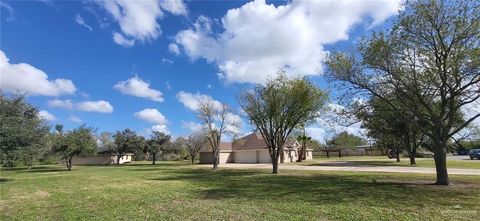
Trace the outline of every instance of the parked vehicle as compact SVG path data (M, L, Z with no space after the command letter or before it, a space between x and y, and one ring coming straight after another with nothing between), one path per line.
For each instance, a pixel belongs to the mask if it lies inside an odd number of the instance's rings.
M471 159L473 160L475 158L476 158L480 160L480 149L473 149L469 151L470 160Z

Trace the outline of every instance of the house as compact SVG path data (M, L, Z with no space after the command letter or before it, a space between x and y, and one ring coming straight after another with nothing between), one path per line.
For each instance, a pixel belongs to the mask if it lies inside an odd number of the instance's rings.
M271 163L271 158L266 144L260 133L252 133L244 137L237 139L232 142L222 142L220 146L219 161L220 164L231 163ZM288 163L295 162L298 158L301 146L295 139L291 138L287 142L283 148L283 163ZM200 152L200 163L204 163L208 164L213 162L213 155L210 149L204 147ZM307 149L306 156L306 160L312 160L312 149Z
M97 155L80 156L76 156L72 158L72 164L75 165L109 165L116 164L117 162L117 158L116 154L109 150L98 151ZM134 154L130 153L126 154L120 158L120 164L128 163L132 162Z

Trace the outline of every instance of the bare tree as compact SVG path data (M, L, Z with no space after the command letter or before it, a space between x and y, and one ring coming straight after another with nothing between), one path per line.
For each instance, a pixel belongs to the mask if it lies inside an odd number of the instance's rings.
M232 118L232 114L229 109L228 105L219 103L211 99L204 98L204 99L199 100L197 117L203 124L205 128L206 132L208 144L211 148L212 154L213 168L214 170L218 169L220 148L221 139L223 135L231 134L234 132L232 126L234 123Z
M207 136L203 133L194 133L187 137L185 144L186 148L186 149L190 156L192 165L195 163L195 158L198 153L201 149L203 146L204 148L207 143Z

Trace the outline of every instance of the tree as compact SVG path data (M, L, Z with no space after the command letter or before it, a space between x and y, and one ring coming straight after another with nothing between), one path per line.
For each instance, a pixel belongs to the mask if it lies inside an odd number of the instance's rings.
M155 131L154 131L151 138L147 140L146 147L148 153L152 155L152 165L155 165L156 157L156 153L161 153L170 142L171 136L161 132Z
M143 144L141 138L138 137L135 132L127 128L128 129L126 129L122 131L115 131L117 132L113 135L114 141L114 145L113 145L111 150L116 154L117 160L117 165L121 164L120 163L120 160L126 153L135 151L138 148L143 148Z
M191 161L192 165L194 164L196 156L203 146L204 148L207 143L208 142L206 137L205 134L201 133L194 133L187 137L185 144L187 148L186 149L190 156Z
M211 99L203 99L199 101L197 118L202 122L206 130L207 136L207 140L212 151L213 166L213 170L218 169L220 146L222 136L228 134L233 134L232 126L234 123L228 105L224 104L220 104Z
M254 90L245 90L240 96L239 100L241 107L248 117L251 123L261 134L267 145L271 159L272 165L272 173L277 174L279 159L283 151L283 147L293 129L297 127L301 124L306 124L314 120L319 116L319 111L323 108L327 95L310 81L305 78L287 78L282 72L277 78L269 80L265 85L257 84Z
M301 148L299 154L299 158L298 156L297 162L302 162L302 160L306 160L306 149L307 143L309 143L310 142L312 138L308 136L307 135L306 133L304 124L302 124L301 127L301 134L297 136L297 140L301 143Z
M436 184L448 186L449 182L446 161L446 156L449 139L480 116L480 113L474 113L459 120L458 113L469 106L479 105L480 91L480 15L480 4L477 0L454 1L420 1L406 1L404 9L393 24L393 28L386 34L374 35L359 46L356 54L340 53L332 53L327 61L328 75L334 79L342 82L358 95L377 97L385 102L398 113L409 112L407 116L401 118L406 121L411 121L413 115L420 123L420 129L432 142L431 150L434 154L437 175ZM392 103L392 99L403 105L399 106Z
M24 96L20 94L13 95L12 97L8 97L0 92L0 120L1 124L0 131L0 159L3 166L13 167L17 162L21 161L30 168L31 166L35 164L45 146L45 142L50 129L44 120L39 117L39 112L37 108L27 103Z
M357 146L366 144L365 140L360 137L359 137L355 135L347 133L349 132L344 131L332 137L331 141L327 141L327 145L331 145L330 146L335 148L339 153L339 157L341 157L341 150L344 149L351 149Z
M62 158L66 163L66 168L70 171L72 167L72 158L75 156L93 154L97 145L95 137L93 134L95 129L83 125L71 131L65 133L63 130L63 125L56 124L55 129L56 129L55 140L53 146L53 151L60 154Z
M112 133L110 132L103 132L98 136L99 146L103 149L104 149L108 150L112 148L114 144L113 141L112 137Z
M378 142L380 144L386 145L395 150L397 162L400 162L400 151L405 150L409 155L411 165L416 165L415 158L417 151L424 139L424 135L420 130L419 122L415 120L415 116L408 117L411 111L405 111L399 112L402 108L393 109L387 104L383 100L373 97L363 105L359 106L355 116L362 121L362 127L366 128L370 137L375 138ZM403 120L403 118L412 118L408 121ZM393 99L390 104L394 104ZM400 104L396 103L395 105L399 106Z

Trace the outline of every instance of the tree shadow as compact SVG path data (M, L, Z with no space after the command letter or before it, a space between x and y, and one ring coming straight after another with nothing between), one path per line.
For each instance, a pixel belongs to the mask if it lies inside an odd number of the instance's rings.
M467 193L450 188L447 192L443 187L432 186L425 181L410 183L399 180L389 180L388 175L374 175L365 176L326 174L296 175L274 175L263 171L243 170L230 170L210 171L198 169L194 170L175 171L165 176L150 179L158 181L181 181L195 184L195 190L191 190L193 195L200 199L223 199L279 201L306 202L317 204L327 204L367 202L380 206L384 203L394 203L400 199L420 207L428 202L433 203L440 198L449 197L456 197Z
M2 183L12 181L12 179L0 177L0 183Z
M326 162L316 163L307 164L306 166L328 166L345 167L349 166L364 167L379 166L377 167L390 166L404 166L406 165L396 164L398 162L390 161L350 161L346 160L348 161L330 161Z

